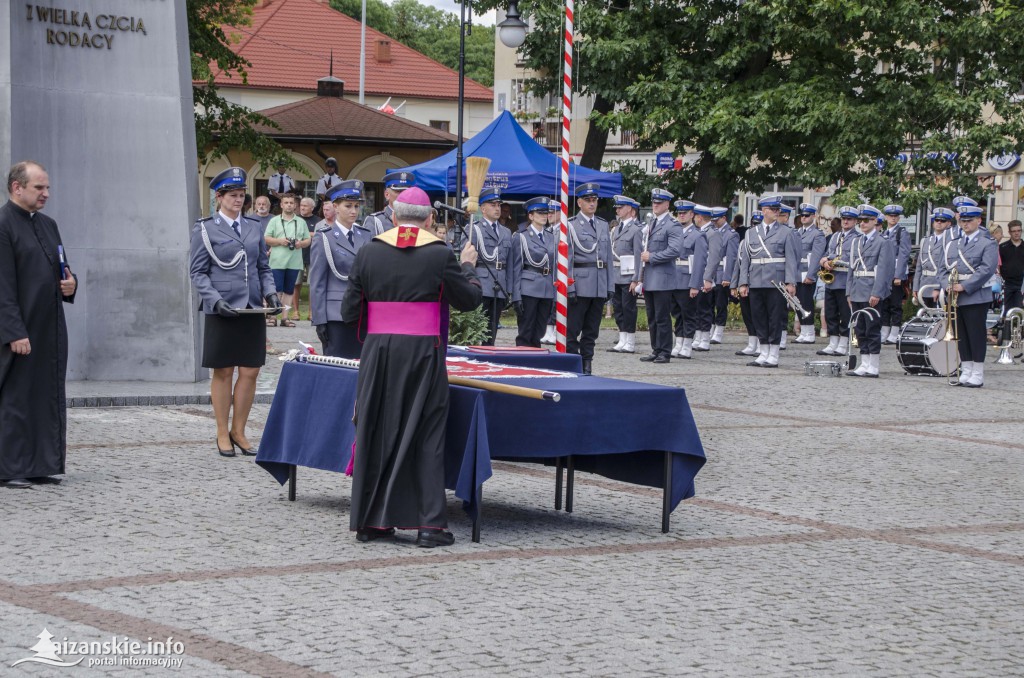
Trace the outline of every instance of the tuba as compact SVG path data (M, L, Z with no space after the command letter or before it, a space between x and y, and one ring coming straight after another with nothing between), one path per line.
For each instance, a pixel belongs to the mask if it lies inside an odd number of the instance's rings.
M1014 357L1019 358L1021 355L1020 351L1024 348L1024 337L1022 333L1024 329L1024 311L1020 308L1013 308L1007 311L1003 321L1003 331L1001 339L1005 343L999 346L1000 352L995 362L999 364L1015 364ZM1014 350L1018 351L1017 356L1011 355Z

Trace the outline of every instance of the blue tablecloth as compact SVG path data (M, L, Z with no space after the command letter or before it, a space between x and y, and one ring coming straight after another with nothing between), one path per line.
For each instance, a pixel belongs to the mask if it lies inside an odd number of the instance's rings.
M451 403L447 425L445 486L465 502L466 511L475 520L479 509L479 488L492 474L491 459L543 462L573 454L576 469L635 484L661 488L664 483L664 452L673 452L671 507L694 495L694 478L705 462L704 451L683 389L589 376L573 378L504 379L500 382L559 392L562 402L555 403L451 385ZM256 461L284 485L291 465L343 472L348 463L354 438L352 418L358 372L352 369L291 362L283 367Z
M552 351L544 353L534 352L517 353L513 352L491 354L482 352L476 352L449 347L446 354L451 357L463 357L490 362L527 367L571 372L582 373L582 357L577 354L565 354Z

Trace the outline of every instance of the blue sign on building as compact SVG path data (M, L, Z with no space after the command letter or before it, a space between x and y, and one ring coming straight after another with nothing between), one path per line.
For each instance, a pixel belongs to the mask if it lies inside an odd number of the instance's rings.
M656 165L658 169L672 169L674 166L674 160L672 152L658 152L656 155Z

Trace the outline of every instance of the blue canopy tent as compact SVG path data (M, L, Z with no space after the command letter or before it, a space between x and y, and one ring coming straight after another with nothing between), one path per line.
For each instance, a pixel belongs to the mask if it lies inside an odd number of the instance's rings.
M504 111L482 131L463 143L463 157L477 156L491 158L491 164L484 185L500 187L504 195L530 197L539 195L558 196L560 192L561 160L538 143L519 125L508 111ZM438 158L394 171L413 171L416 176L416 185L426 191L454 194L456 190L456 149ZM570 164L569 173L569 195L574 194L576 185L591 182L599 184L599 196L609 197L622 192L622 178L619 172L604 172Z

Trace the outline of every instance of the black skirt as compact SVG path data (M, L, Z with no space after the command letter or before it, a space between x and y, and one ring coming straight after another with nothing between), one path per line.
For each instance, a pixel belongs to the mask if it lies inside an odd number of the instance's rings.
M216 314L206 314L205 320L204 340L202 366L206 368L247 367L263 367L266 359L266 317L262 314L241 315L233 318L226 318Z

